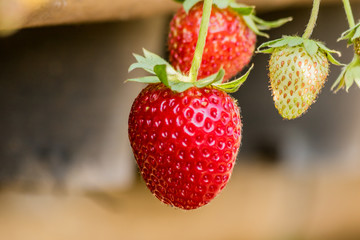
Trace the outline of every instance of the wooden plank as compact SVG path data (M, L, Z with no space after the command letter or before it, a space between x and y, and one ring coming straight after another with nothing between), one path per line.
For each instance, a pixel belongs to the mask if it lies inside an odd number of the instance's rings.
M63 0L0 0L0 30L4 31L9 31L22 28L75 23L103 21L106 20L124 20L132 18L143 18L151 15L162 14L167 14L175 11L180 5L171 0L133 0L129 1L119 0ZM245 0L244 3L249 4L256 5L259 10L270 10L276 8L298 5L308 4L312 2L311 0L272 0L270 6L268 0ZM322 0L325 2L334 2L337 0Z

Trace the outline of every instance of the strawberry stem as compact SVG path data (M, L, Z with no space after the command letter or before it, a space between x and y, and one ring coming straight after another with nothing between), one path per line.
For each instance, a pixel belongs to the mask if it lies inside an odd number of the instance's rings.
M355 27L355 21L353 15L352 9L350 3L350 1L348 0L343 0L343 3L345 11L349 25L350 29L351 28Z
M199 34L195 51L189 75L192 82L196 82L197 80L198 73L201 63L204 50L209 23L211 14L212 6L212 0L204 0L203 11L203 13L200 26Z
M311 14L308 24L302 37L306 39L309 39L311 35L316 24L317 19L321 0L314 0Z

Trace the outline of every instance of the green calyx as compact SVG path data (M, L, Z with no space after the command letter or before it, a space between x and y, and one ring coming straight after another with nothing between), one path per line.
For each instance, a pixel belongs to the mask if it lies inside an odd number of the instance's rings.
M347 40L348 45L351 45L355 43L355 40L360 39L360 21L358 24L342 33L341 37L337 40L339 41L343 40Z
M264 37L269 38L269 35L263 32L263 30L268 30L279 27L290 21L292 21L292 17L284 18L273 21L266 21L255 16L255 6L250 6L243 4L238 3L234 0L213 0L213 4L217 6L219 9L223 9L230 8L238 14L242 16L245 22L250 29L256 34ZM198 3L203 0L173 0L183 4L184 10L188 13L191 8Z
M349 64L344 67L341 73L337 79L334 83L331 88L332 91L337 92L341 89L344 88L348 93L349 88L354 84L354 81L360 89L360 56L355 54L353 59Z
M266 42L262 44L258 47L257 52L264 53L271 53L273 52L275 48L286 47L290 47L303 46L305 50L310 56L314 56L316 54L320 51L326 54L327 57L329 61L335 65L344 65L339 62L333 57L333 54L338 54L336 55L341 56L341 53L335 50L332 50L328 48L322 43L321 42L305 38L296 36L282 36L284 37L278 39Z
M183 92L192 87L202 88L211 86L215 88L219 89L228 93L232 93L237 91L244 82L245 82L253 67L252 65L247 72L241 77L236 79L229 82L223 83L223 79L225 74L225 70L221 69L216 73L212 75L197 81L192 81L190 77L182 74L174 69L167 61L163 59L159 56L144 49L143 48L144 56L134 54L135 59L138 61L129 66L129 72L135 69L142 69L153 75L144 77L129 79L125 81L127 81L144 83L148 84L155 83L162 83L173 91L178 93Z

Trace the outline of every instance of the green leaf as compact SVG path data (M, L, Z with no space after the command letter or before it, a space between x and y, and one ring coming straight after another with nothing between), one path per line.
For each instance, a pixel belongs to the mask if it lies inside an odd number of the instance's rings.
M170 81L171 85L170 89L175 92L179 92L177 93L183 92L192 87L194 87L194 84L190 82L183 82L178 81L174 82L171 82Z
M355 77L355 82L360 89L360 78L358 74L356 78Z
M353 66L350 71L347 71L347 76L345 76L353 79L348 81L352 81L352 83L355 82L356 79L358 83L359 80L358 80L360 77L360 66L358 65L354 66Z
M166 69L167 66L164 64L162 65L156 65L154 68L154 72L160 81L166 86L170 88L170 86L167 74Z
M149 60L150 61L155 64L156 62L156 65L163 64L168 64L164 59L157 55L145 49L143 49L144 54L145 58Z
M334 58L330 52L326 52L328 60L333 64L338 66L342 66L345 65L341 63Z
M345 84L344 77L346 71L346 67L344 67L342 71L334 83L331 88L331 91L334 91L334 93L338 92L341 88L343 88ZM335 88L336 86L336 90Z
M259 18L254 15L252 16L254 21L257 25L260 30L268 30L272 28L277 28L293 20L293 18L291 17L283 18L273 21L267 21Z
M273 44L282 40L282 38L278 39L277 39L262 43L257 49L256 52L261 53L259 52L264 53L270 53L274 50L273 49L269 47L269 46ZM270 48L268 49L263 49L261 48L265 48L268 47Z
M155 65L159 65L164 64L170 65L166 61L159 56L146 50L147 49L143 49L144 55L145 57L135 54L133 54L135 58L138 61L135 63L131 64L128 70L129 72L135 69L140 68L141 68L148 72L152 74L154 74L154 72L153 70Z
M191 8L199 2L202 0L185 0L183 4L183 7L186 13L188 13Z
M260 31L257 26L255 22L254 23L252 16L254 15L245 15L247 16L243 16L243 18L247 26L257 35L262 36L268 38L269 38L269 35L265 33Z
M233 80L229 82L223 83L214 83L213 86L228 93L233 93L237 91L240 87L247 79L250 73L253 68L253 64L249 69L244 75L237 79Z
M154 72L155 72L159 79L162 83L173 91L176 92L182 92L192 87L194 87L194 83L190 82L185 82L181 81L177 78L178 76L173 75L169 75L167 72L167 65L156 65L154 68Z
M345 87L345 89L348 93L349 88L353 85L354 81L358 86L360 89L360 57L356 55L355 54L353 59L348 65L344 67L341 73L337 79L334 83L331 88L332 91L333 89L335 93L341 89Z
M338 51L327 48L324 44L318 41L316 41L316 43L319 47L321 49L325 51L325 52L334 53L338 55L340 58L341 54L339 51Z
M295 36L284 36L281 38L266 42L262 44L257 48L257 52L266 53L272 53L274 49L275 48L276 48L288 45L288 46L293 47L302 44L304 40L303 38ZM268 49L263 49L263 48L267 48Z
M233 0L213 0L213 4L217 6L218 8L223 9L227 8Z
M352 38L350 39L353 41L358 38L360 37L360 27L359 27L357 28L356 29L356 30Z
M342 64L334 58L332 54L338 54L336 55L341 56L341 53L335 50L332 50L328 48L322 43L318 41L316 41L316 43L321 50L326 54L328 59L332 64L340 66L344 66L344 64Z
M271 48L281 47L287 45L288 45L289 41L289 38L286 37L277 42L268 46Z
M308 39L304 39L303 42L304 47L308 54L311 56L315 55L317 52L319 47L318 46L315 41Z
M223 80L224 74L225 76L225 71L221 68L218 72L210 76L197 81L194 84L196 87L201 88L208 86L217 82L222 82Z
M248 6L244 4L240 4L234 1L231 1L229 5L232 9L240 15L244 16L245 15L250 15L254 13L255 7L253 6ZM221 1L223 0L218 0Z
M135 78L126 80L125 82L137 82L149 84L152 83L159 83L160 81L158 77L156 76L147 76L145 77Z
M299 45L303 43L304 41L304 39L300 37L294 36L290 36L288 42L288 46L290 47L294 47Z
M353 43L354 40L358 37L360 37L360 29L359 31L360 25L360 21L359 23L354 26L354 27L347 30L343 32L338 40L339 41L344 40L348 40L348 43L349 45Z

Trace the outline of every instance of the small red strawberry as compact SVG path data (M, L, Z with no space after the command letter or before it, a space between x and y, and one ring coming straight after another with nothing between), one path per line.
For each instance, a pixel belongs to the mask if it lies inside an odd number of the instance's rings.
M288 37L284 37L264 44L258 48L269 47L261 52L271 53L271 57L269 63L269 69L270 85L275 105L281 116L286 119L293 119L298 117L305 113L308 109L315 101L320 91L324 85L329 71L329 65L328 60L333 63L339 65L339 63L330 55L337 52L325 47L322 43L312 40L299 37Z
M142 176L147 186L154 195L164 203L183 209L194 209L206 204L216 196L225 186L231 176L241 139L241 124L239 108L233 98L224 92L212 87L199 88L193 87L181 93L176 93L161 83L148 85L139 95L134 102L129 117L129 139Z
M259 31L257 24L268 29L271 27L277 27L292 19L282 19L275 22L266 22L253 16L253 7L238 4L233 1L214 1L214 5L211 13L211 17L206 40L205 48L198 77L200 79L216 73L221 67L226 71L224 81L228 80L242 70L250 61L254 52L256 41L256 34L267 36L267 35ZM179 9L171 21L168 40L169 58L170 62L175 69L186 74L189 72L193 58L198 36L200 21L202 14L203 2L195 1L195 6L184 6L184 8Z

